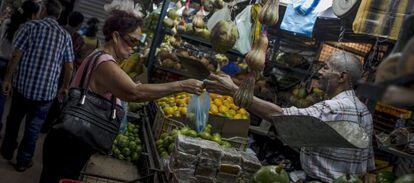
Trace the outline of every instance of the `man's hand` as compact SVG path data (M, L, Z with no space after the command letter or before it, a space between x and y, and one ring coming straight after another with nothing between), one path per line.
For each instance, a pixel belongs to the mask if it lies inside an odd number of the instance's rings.
M202 82L198 80L193 79L189 79L187 80L179 81L179 84L181 88L184 92L186 92L199 95L202 93L203 89L203 82Z
M2 89L3 93L3 95L8 96L10 95L12 88L11 84L11 80L9 79L5 79L3 83Z
M59 89L58 94L58 98L59 102L63 102L64 98L68 95L68 89L65 87L63 87Z
M235 84L230 76L225 74L221 74L217 75L211 74L209 78L212 80L208 80L204 81L204 85L205 84L208 91L214 93L216 93L224 95L233 96L236 91L237 91L239 87Z

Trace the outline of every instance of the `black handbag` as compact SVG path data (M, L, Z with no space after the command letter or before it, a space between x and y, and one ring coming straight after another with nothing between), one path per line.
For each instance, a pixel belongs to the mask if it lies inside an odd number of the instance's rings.
M68 132L74 136L79 140L89 145L94 149L103 154L110 154L114 140L119 131L121 120L125 114L121 106L116 104L116 100L114 96L109 100L93 92L88 90L90 80L90 76L96 66L97 60L103 53L101 52L95 52L90 58L82 74L81 80L79 88L71 88L63 105L62 112L58 119L58 123L53 127L56 129L62 129ZM88 77L88 71L91 66L92 68Z

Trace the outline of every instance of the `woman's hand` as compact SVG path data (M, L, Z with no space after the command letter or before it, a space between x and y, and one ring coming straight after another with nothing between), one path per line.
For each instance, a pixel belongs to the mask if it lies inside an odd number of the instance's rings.
M211 74L210 77L211 80L208 80L204 81L204 85L205 84L208 91L214 93L231 96L233 96L236 91L237 91L239 87L235 84L230 76L225 74L221 74L217 75Z
M179 81L179 85L183 92L186 92L199 95L202 93L203 89L203 82L198 80L193 79L189 79L187 80Z

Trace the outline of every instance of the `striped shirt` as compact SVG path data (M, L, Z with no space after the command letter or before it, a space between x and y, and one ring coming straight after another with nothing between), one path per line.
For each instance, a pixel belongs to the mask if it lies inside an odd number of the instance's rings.
M35 101L50 101L54 99L57 93L59 79L65 61L66 62L71 62L74 60L74 56L71 38L68 32L60 26L55 19L48 17L41 20L30 21L25 24L19 29L13 42L14 48L21 50L23 54L16 73L15 72L13 85L15 89L26 98Z
M302 168L308 176L327 182L331 182L335 179L343 175L348 173L352 175L362 175L368 171L373 170L375 166L373 149L371 141L369 148L365 149L337 148L306 148L302 147L300 155ZM300 109L295 107L285 108L283 110L284 115L303 115L312 116L320 119L323 121L339 121L341 120L358 122L371 138L373 134L373 126L372 117L366 106L358 99L353 90L349 90L341 93L329 100L326 100L309 107Z

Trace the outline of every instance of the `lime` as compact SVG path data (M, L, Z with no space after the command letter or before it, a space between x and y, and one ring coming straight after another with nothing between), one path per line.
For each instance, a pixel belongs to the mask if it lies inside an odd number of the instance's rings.
M118 158L118 159L122 160L126 160L125 159L124 155L120 154Z
M166 136L167 138L168 134L167 133L163 133L162 135L161 133L160 139L165 139Z
M129 146L129 149L133 151L136 150L137 146L138 147L136 143L132 141L130 142L128 148Z
M163 158L167 158L169 156L167 152L163 151L164 152L161 152L160 156Z
M131 157L132 161L137 161L139 158L139 154L138 153L134 153L134 155L133 153Z
M206 140L210 140L212 137L209 133L205 132L203 132L199 134L199 138L200 136L201 138Z
M126 147L127 148L122 149L122 154L125 156L129 156L131 152L131 150L130 149Z
M188 134L187 136L194 137L194 138L198 136L196 131L192 130L190 130L189 129Z
M175 145L174 144L170 144L168 148L168 152L170 153L173 152Z

